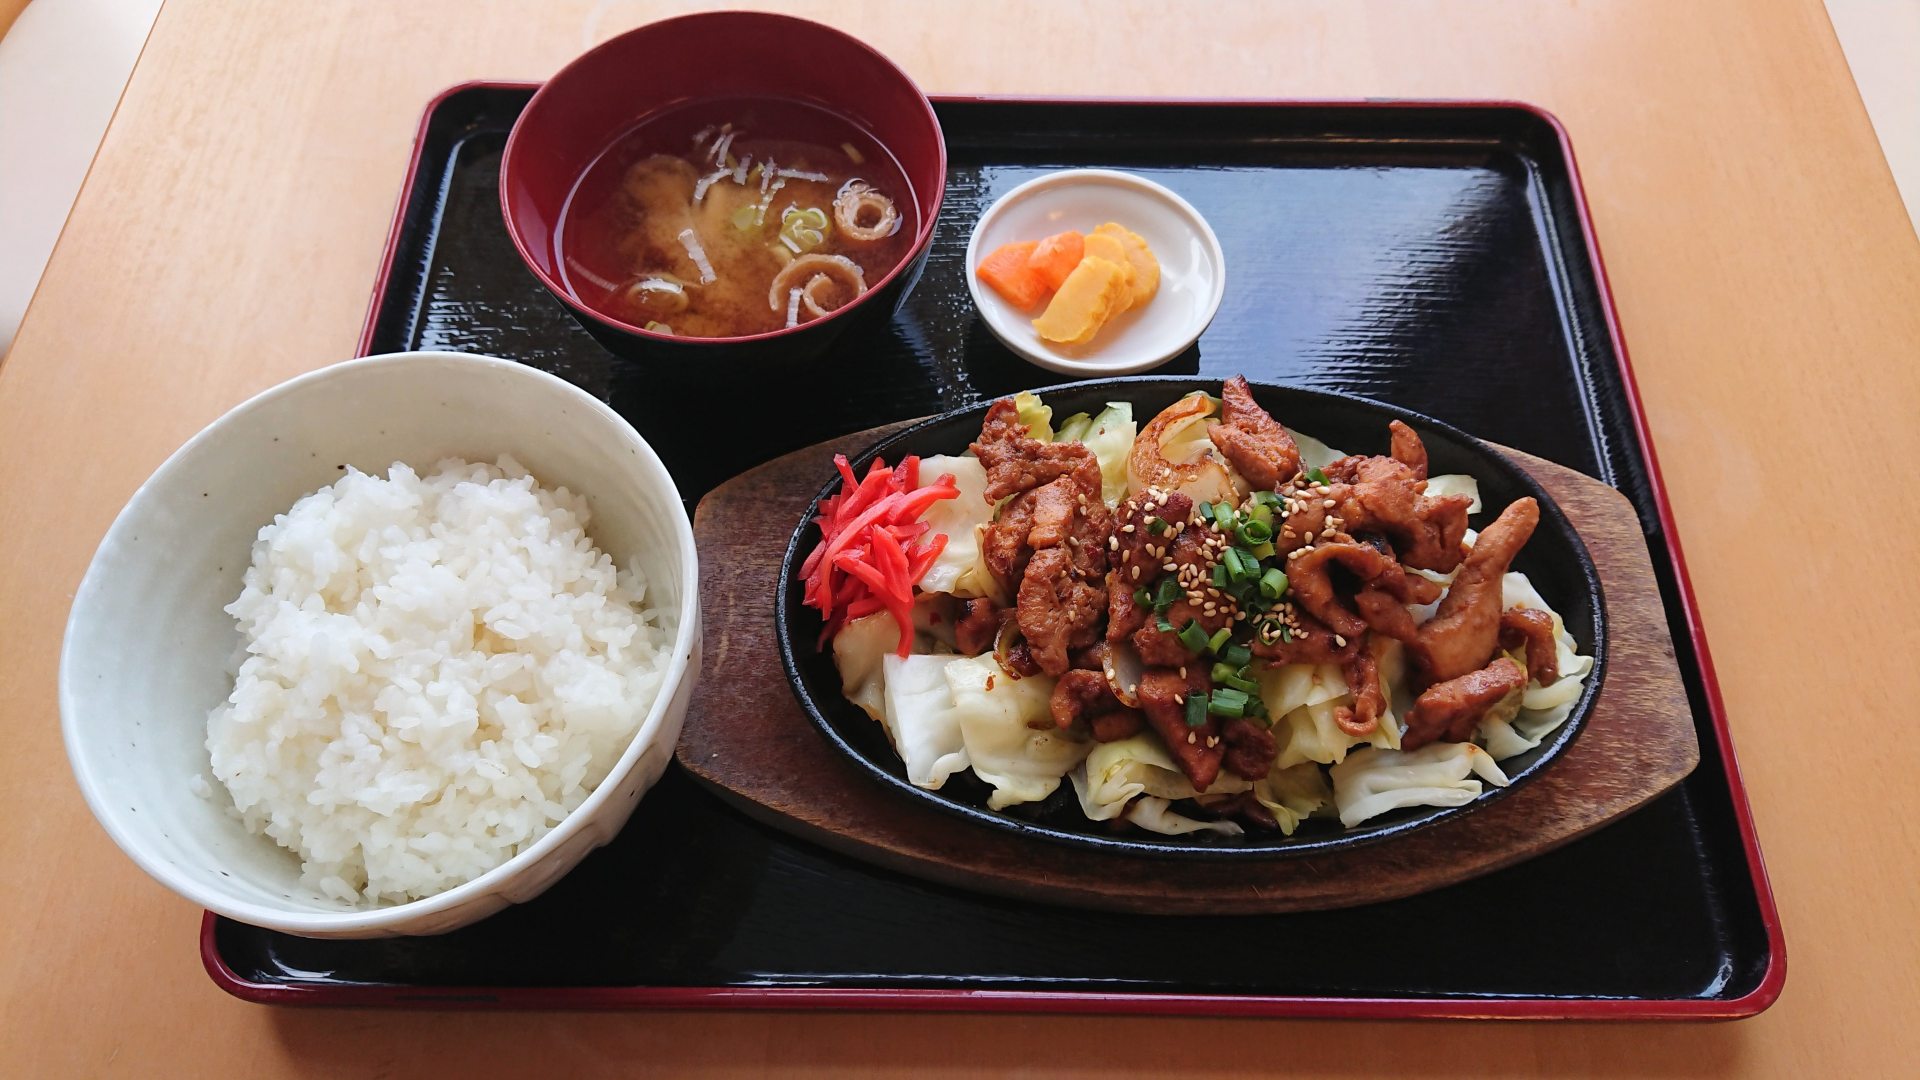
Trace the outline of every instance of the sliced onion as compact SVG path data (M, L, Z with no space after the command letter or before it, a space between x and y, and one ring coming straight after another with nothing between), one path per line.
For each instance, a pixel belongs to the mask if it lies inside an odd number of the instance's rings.
M712 266L695 230L689 226L679 232L678 237L689 257L695 264L699 272L701 284L713 284L717 279Z
M769 294L770 309L780 311L782 298L792 289L799 288L803 307L816 318L830 314L833 309L824 308L816 295L817 290L837 283L851 288L856 299L867 290L863 272L857 264L843 256L811 253L797 257L785 265L774 277Z
M1129 708L1139 708L1138 688L1145 672L1145 666L1130 640L1117 643L1109 643L1102 660L1102 667L1109 689L1122 705Z
M998 665L1008 676L1017 680L1022 677L1018 671L1013 668L1010 662L1010 649L1022 638L1015 618L1007 618L1001 625L995 639L993 654Z
M802 295L802 288L794 288L789 291L789 299L785 326L790 329L798 324L798 317Z
M819 182L828 182L831 178L826 174L813 171L792 169L778 169L778 174L781 178Z
M835 219L843 235L860 242L871 242L891 236L900 228L901 216L892 199L878 191L863 180L849 180L840 190L833 203ZM860 224L861 212L872 208L879 216L872 225Z
M677 314L686 310L689 302L684 286L675 279L657 275L642 278L627 286L626 293L630 300L643 306L652 314Z
M1204 423L1214 410L1213 400L1205 393L1196 393L1183 398L1163 410L1139 432L1128 457L1129 492L1138 493L1152 488L1183 493L1197 501L1212 502L1231 499L1237 502L1231 477L1224 463L1215 455L1211 442L1203 437L1189 443L1201 451L1196 458L1179 462L1168 460L1164 447L1191 425Z

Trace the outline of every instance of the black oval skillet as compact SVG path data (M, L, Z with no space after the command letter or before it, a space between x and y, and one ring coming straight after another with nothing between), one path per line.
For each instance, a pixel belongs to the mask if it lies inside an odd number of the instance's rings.
M1467 473L1478 478L1484 508L1471 522L1480 529L1510 502L1528 494L1539 501L1542 520L1515 564L1562 616L1583 653L1594 656L1595 664L1571 717L1538 747L1500 763L1512 782L1460 807L1406 807L1347 830L1335 819L1309 818L1289 837L1251 832L1241 837L1222 837L1210 832L1173 837L1088 821L1068 781L1045 801L995 812L986 808L990 788L966 770L934 792L912 785L880 726L843 696L831 653L814 647L822 625L817 613L803 606L796 569L820 539L814 520L820 501L837 490L839 481L828 460L820 463L826 482L790 539L782 564L775 632L785 670L799 702L825 736L881 783L911 799L986 826L1045 841L1129 854L1202 859L1267 858L1346 848L1393 838L1468 812L1526 784L1548 767L1581 730L1605 676L1605 622L1600 583L1588 552L1559 507L1529 475L1491 447L1448 425L1401 408L1352 396L1267 384L1253 384L1255 399L1282 423L1348 453L1386 453L1389 420L1398 418L1415 428L1428 447L1431 474ZM1218 396L1219 382L1186 377L1134 377L1075 383L1037 390L1059 419L1081 411L1096 415L1108 401L1129 401L1141 427L1167 405L1199 389ZM881 441L852 461L858 474L876 454L891 463L906 455L960 454L977 436L989 402L924 420Z

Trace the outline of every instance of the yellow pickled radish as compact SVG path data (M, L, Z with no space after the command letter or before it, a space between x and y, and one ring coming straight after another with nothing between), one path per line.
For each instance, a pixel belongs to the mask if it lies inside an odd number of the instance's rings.
M1131 291L1127 283L1127 270L1110 260L1096 256L1085 256L1067 276L1041 316L1032 322L1042 339L1058 344L1077 345L1090 341L1110 317L1122 310L1130 300Z
M1156 294L1160 276L1159 265L1149 246L1143 238L1117 223L1109 222L1098 227L1088 238L1090 244L1094 235L1111 236L1122 244L1126 252L1128 260L1135 272L1131 285L1132 297L1127 309L1143 305Z
M1087 234L1083 242L1084 255L1102 258L1121 266L1125 273L1129 298L1134 288L1137 271L1132 262L1125 244L1112 234L1096 233ZM1125 310L1130 306L1131 300L1121 305L1120 310Z

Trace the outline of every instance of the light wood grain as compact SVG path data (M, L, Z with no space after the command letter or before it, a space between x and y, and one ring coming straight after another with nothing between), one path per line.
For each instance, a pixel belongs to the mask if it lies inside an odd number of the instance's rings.
M1047 844L981 826L882 786L819 734L787 683L773 626L783 546L749 540L766 521L799 521L837 453L852 457L911 423L903 421L836 438L779 457L729 480L700 500L694 521L708 646L701 689L689 708L676 757L693 775L756 819L861 859L951 886L1048 903L1151 914L1270 914L1355 906L1431 891L1545 853L1645 804L1692 773L1701 755L1638 516L1621 492L1567 467L1500 446L1547 491L1580 535L1601 581L1608 640L1604 682L1579 735L1541 775L1473 813L1376 846L1252 863L1141 858Z
M1174 1075L1316 1074L1908 1075L1920 1054L1919 748L1905 719L1920 696L1920 580L1903 570L1920 528L1920 252L1818 0L1565 3L1219 3L1211 4L985 1L939 5L817 0L780 5L863 34L933 90L1212 95L1507 97L1551 108L1571 130L1706 623L1788 932L1792 968L1783 1000L1754 1021L1713 1027L1510 1027L1030 1018L690 1014L637 1016L390 1015L265 1010L226 999L203 976L192 944L199 913L150 884L88 819L57 742L54 673L64 611L93 546L127 495L182 439L248 393L351 353L421 104L444 85L480 76L542 77L591 40L681 5L544 0L236 4L173 0L163 12L0 378L0 705L9 737L5 788L18 812L0 834L0 1071L12 1075L337 1075L514 1068L560 1074L1111 1075L1118 1067ZM1787 492L1843 485L1870 522L1843 558L1810 554L1821 523ZM1097 64L1036 63L1026 40L1070 40Z

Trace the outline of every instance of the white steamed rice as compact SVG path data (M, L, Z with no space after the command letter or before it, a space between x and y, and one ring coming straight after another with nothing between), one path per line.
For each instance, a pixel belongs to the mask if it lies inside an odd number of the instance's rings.
M395 902L424 897L473 879L535 842L584 801L615 765L657 696L672 649L672 630L643 605L645 585L634 566L622 571L586 537L587 502L564 488L543 489L513 458L502 456L496 466L444 460L425 478L396 462L385 479L351 470L336 483L305 497L259 532L242 593L226 610L237 619L246 649L232 695L208 717L211 764L245 823L300 856L305 882L325 895L349 902Z

